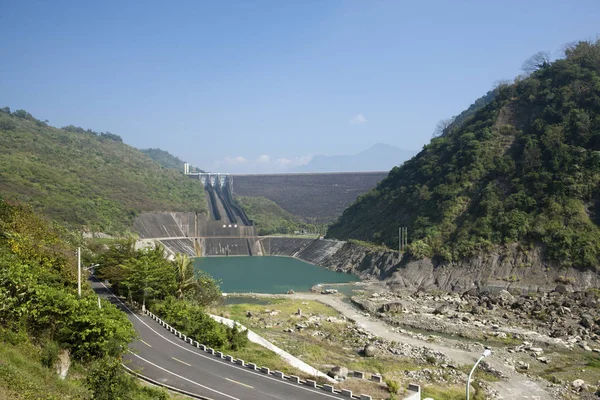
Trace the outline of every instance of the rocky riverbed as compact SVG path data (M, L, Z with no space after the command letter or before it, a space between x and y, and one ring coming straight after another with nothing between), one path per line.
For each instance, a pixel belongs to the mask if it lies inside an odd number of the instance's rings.
M352 301L370 315L385 321L397 332L456 348L472 350L474 345L493 347L495 355L494 359L502 359L503 363L493 373L502 378L511 372L526 376L544 378L550 392L557 398L596 393L600 386L600 291L593 289L583 292L572 292L560 284L551 292L522 295L504 290L492 292L472 290L460 293L427 292L423 290L390 290L374 285L360 295L354 296Z

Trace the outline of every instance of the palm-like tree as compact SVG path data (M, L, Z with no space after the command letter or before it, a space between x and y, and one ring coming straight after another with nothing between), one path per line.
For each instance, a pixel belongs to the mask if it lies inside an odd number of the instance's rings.
M185 293L191 289L198 283L196 278L192 261L187 255L183 254L177 254L175 258L174 264L176 269L176 279L177 287L176 294L178 299L182 299Z

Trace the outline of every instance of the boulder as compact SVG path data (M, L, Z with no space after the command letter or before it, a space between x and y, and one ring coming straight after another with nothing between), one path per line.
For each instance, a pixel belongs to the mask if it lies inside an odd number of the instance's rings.
M287 292L287 294L295 294L295 291L293 289L289 289Z
M449 312L449 308L446 304L442 304L433 311L433 314L436 315L445 315Z
M571 385L574 390L579 391L583 390L588 386L584 383L586 382L582 379L577 379L573 381Z
M565 293L569 291L565 284L559 284L555 287L554 291L558 293Z
M582 315L581 316L580 325L586 328L591 329L594 325L594 321L592 317L588 314L584 314Z
M345 367L340 366L336 366L331 369L327 374L329 376L335 379L340 378L346 378L348 375L348 369Z
M363 351L365 356L368 357L375 357L376 353L376 347L371 344L366 344Z
M386 303L381 306L379 311L382 312L403 312L407 310L406 306L401 302L393 302L391 303Z

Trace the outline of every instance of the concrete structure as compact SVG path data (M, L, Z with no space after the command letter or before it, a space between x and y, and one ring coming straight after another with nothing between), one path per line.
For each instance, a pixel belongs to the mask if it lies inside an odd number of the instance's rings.
M413 384L409 384L407 391L407 395L404 398L404 400L421 400L421 390L419 385Z

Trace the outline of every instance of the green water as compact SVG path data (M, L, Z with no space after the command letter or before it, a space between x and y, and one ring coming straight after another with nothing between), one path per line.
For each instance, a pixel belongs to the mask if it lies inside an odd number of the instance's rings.
M205 271L221 282L221 290L225 293L285 293L290 289L299 292L308 292L313 285L320 283L345 283L359 280L359 278L353 275L336 272L307 263L294 258L269 256L270 257L214 257L196 258L194 262L195 267Z

